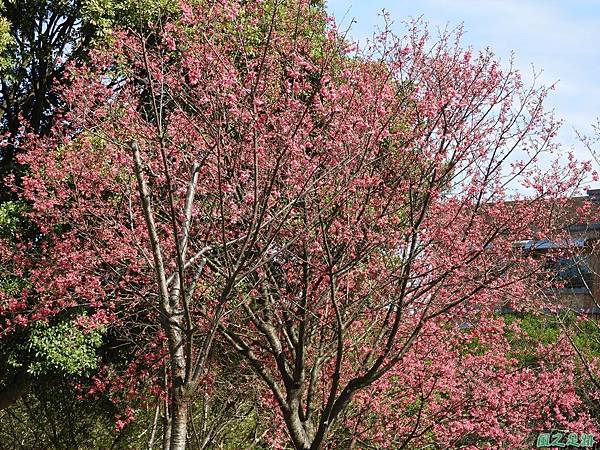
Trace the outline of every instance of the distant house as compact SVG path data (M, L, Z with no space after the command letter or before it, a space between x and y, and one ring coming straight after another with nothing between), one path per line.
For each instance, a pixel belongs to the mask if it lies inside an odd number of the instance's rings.
M556 286L544 292L552 303L556 303L559 308L569 309L580 313L591 314L600 314L600 222L582 222L574 213L564 229L567 233L565 237L556 241L543 240L535 241L523 241L518 244L525 251L548 258L546 264L550 265L554 274L554 279L550 281ZM586 201L591 201L593 205L598 205L598 220L600 220L600 188L587 191L588 196L572 198L573 212Z

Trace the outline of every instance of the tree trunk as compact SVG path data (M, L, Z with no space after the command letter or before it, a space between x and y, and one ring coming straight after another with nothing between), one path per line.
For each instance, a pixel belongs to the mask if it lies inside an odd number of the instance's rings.
M164 450L170 450L171 434L172 427L171 426L171 418L169 405L169 401L165 399L164 404L163 429L162 448Z
M171 406L173 414L171 420L171 433L170 450L185 450L187 437L188 407L187 402L175 401Z
M299 411L299 402L297 401L297 397L294 392L291 396L287 410L284 414L284 419L287 425L294 447L298 450L310 450L311 437L308 434L304 423L300 420Z

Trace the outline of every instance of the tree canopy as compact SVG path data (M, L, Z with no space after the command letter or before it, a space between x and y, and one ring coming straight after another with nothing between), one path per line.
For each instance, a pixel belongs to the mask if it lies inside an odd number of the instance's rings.
M549 266L514 244L525 239L562 239L568 200L589 173L589 163L554 164L548 169L536 165L538 155L555 151L556 120L542 108L548 89L525 85L513 67L501 67L490 50L477 54L460 46L461 31L431 38L423 22L412 22L399 38L387 27L364 49L346 40L322 8L307 2L182 2L172 14L159 13L142 28L122 24L84 58L65 63L51 121L43 132L33 126L18 135L23 175L5 178L22 205L18 215L32 230L31 234L1 215L0 261L6 286L0 292L1 339L10 343L27 333L36 357L25 369L39 375L49 368L75 377L81 398L108 395L117 409L116 428L120 431L146 420L150 447L160 441L164 449L205 448L221 442L299 449L376 447L380 448L530 448L535 431L557 427L595 433L597 425L583 394L580 361L568 339L555 339L527 349L528 328L497 314L505 306L537 316L543 306ZM129 351L100 360L96 353L120 347ZM90 25L95 12L106 10L90 2L85 9ZM506 192L515 183L530 193L510 197ZM230 429L245 430L243 443L231 437ZM72 29L82 34L84 21ZM193 413L202 407L203 420ZM154 419L143 413L154 408Z

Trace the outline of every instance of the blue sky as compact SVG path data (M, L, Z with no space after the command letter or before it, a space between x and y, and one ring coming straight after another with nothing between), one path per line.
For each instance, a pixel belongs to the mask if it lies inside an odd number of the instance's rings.
M557 140L567 148L573 148L578 158L592 159L577 140L573 127L584 133L591 133L591 125L600 114L600 0L430 0L396 1L372 0L328 0L327 5L329 12L334 15L342 28L347 27L351 19L357 20L350 31L353 38L362 40L370 36L383 19L378 16L384 8L396 23L395 28L401 34L402 28L401 21L422 16L429 24L432 34L437 28L454 27L463 23L465 31L464 43L478 50L489 46L505 64L514 51L516 66L520 69L525 81L532 79L533 71L543 71L539 78L544 84L559 83L546 102L547 108L555 109L556 116L565 121Z

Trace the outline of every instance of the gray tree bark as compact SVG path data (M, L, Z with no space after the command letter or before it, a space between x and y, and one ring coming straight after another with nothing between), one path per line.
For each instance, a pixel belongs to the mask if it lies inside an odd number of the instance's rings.
M177 401L172 405L173 411L173 415L171 421L171 435L170 450L185 450L186 446L187 436L188 408L187 402L183 401Z

